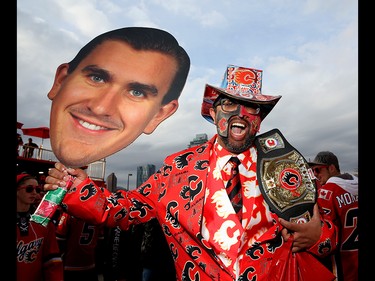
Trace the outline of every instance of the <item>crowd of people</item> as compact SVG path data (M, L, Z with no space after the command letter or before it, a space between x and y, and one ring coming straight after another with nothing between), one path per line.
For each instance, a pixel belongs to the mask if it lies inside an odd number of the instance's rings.
M258 280L302 280L300 274L307 280L355 281L358 277L358 246L357 212L358 208L358 177L340 171L337 158L332 152L319 153L313 162L308 163L278 130L259 134L261 124L282 97L262 94L262 70L228 64L220 87L205 84L201 109L202 116L216 127L216 134L205 143L167 156L162 167L136 189L131 191L119 190L113 193L95 184L82 169L76 168L113 154L129 145L142 133L151 134L159 124L174 114L190 68L189 56L172 35L165 31L153 28L132 27L113 30L96 37L83 47L72 61L59 66L48 98L52 101L50 125L50 135L52 150L60 161L51 169L43 187L46 192L65 185L73 177L73 184L63 199L57 224L50 223L49 229L53 229L53 250L55 277L46 280L69 280L68 275L76 275L79 268L92 273L92 280L97 281L97 274L101 272L106 280ZM17 175L17 197L27 193L29 203L22 210L17 208L17 249L35 247L36 243L30 241L27 247L21 233L27 221L30 230L37 227L29 220L30 206L36 198L38 182L21 182ZM17 278L25 277L19 271L26 261L25 256L17 255ZM90 254L93 259L82 258L84 243L91 246ZM34 267L40 276L49 266ZM94 134L86 134L98 126L105 128ZM302 178L312 168L315 177ZM69 247L74 248L76 254L69 259ZM67 236L73 225L77 228L74 235ZM298 166L293 162L298 157Z
M91 224L70 215L60 209L55 214L55 218L49 221L47 228L30 220L31 215L35 212L44 194L41 182L37 176L25 173L17 174L17 280L83 280L98 281L100 275L103 281L127 280L138 281L169 280L176 281L173 260L158 224L153 221L143 225L139 225L127 231L122 231L117 228L106 228Z
M118 227L105 229L104 258L100 271L102 273L104 281L126 280L139 281L156 281L160 280L169 281L176 281L176 276L174 264L172 256L162 230L155 219L143 224L134 225L125 231Z
M158 280L173 281L177 279L172 255L156 218L144 224L135 225L125 232L118 227L104 228L86 223L82 220L70 216L64 212L58 213L58 219L52 220L47 228L41 227L37 224L29 221L30 216L35 210L44 195L43 189L37 177L23 173L17 176L17 280L39 280L41 274L50 280L75 280L82 279L99 281L98 276L102 276L102 281L113 281L117 280L148 281ZM325 215L329 216L338 228L341 243L333 254L324 258L320 261L337 276L337 281L344 280L358 280L358 189L358 176L350 173L340 173L338 157L330 151L321 151L309 165L315 174L318 188L318 201ZM40 245L34 241L42 240L46 241ZM59 245L59 255L55 246ZM47 254L49 259L44 259Z

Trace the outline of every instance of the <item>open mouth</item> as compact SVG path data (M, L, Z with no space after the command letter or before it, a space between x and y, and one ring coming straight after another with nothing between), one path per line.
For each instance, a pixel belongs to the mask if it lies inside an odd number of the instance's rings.
M242 123L237 122L233 122L230 126L230 131L232 136L235 138L241 137L245 135L246 131L246 126Z

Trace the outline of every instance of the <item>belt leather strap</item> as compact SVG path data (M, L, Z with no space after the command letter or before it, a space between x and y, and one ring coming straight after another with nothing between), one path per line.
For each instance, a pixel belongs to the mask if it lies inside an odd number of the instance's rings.
M317 196L317 192L313 173L306 160L284 137L278 129L273 129L256 137L255 141L257 149L257 174L259 187L271 211L275 212L278 216L290 221L300 223L309 221L313 214L313 209Z

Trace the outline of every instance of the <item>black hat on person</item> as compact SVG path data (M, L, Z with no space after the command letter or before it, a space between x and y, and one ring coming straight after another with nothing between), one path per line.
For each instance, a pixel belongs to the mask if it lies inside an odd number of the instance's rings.
M330 165L334 165L338 170L339 168L339 164L338 159L336 156L336 155L329 151L322 151L318 153L312 162L308 162L309 165L312 166L321 165L325 165L329 166Z

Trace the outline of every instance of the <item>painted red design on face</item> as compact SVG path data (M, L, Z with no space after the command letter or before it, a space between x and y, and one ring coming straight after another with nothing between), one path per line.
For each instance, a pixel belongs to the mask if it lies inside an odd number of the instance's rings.
M250 125L250 135L253 136L259 131L260 127L261 119L259 114L254 115L249 113L245 110L243 106L239 106L237 110L229 113L221 111L218 111L216 115L217 123L217 128L218 132L221 136L226 137L228 136L229 124L229 120L234 116L238 116L241 118L246 118Z
M223 132L227 130L228 126L228 122L226 118L221 118L218 123L218 127L221 132Z
M261 119L259 115L251 115L249 118L251 125L251 135L254 135L258 133L260 129Z

